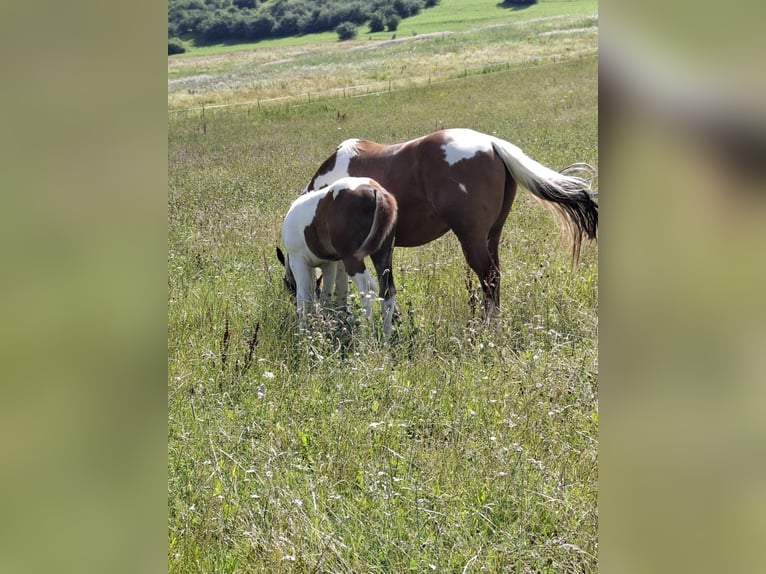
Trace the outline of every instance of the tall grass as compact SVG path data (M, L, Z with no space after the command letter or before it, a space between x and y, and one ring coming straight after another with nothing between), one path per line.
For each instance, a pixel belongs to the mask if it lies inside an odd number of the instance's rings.
M568 254L549 215L523 194L518 197L502 239L501 319L488 327L472 316L467 286L477 287L451 234L421 248L395 250L394 265L402 315L392 344L378 338L379 309L368 326L352 300L353 320L318 319L310 335L299 335L295 310L281 283L281 268L274 255L282 218L315 169L343 138L360 136L384 142L402 141L443 126L465 126L499 135L555 169L579 160L597 164L596 61L592 59L482 75L433 86L370 97L330 100L290 109L244 107L169 116L168 394L169 398L168 460L169 570L175 572L394 572L448 571L591 572L597 568L597 247L584 247L582 265L570 272Z

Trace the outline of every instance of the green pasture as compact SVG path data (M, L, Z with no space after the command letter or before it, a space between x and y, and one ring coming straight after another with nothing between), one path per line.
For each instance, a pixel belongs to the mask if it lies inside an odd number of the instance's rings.
M513 7L502 6L501 0L440 0L439 4L432 8L422 10L418 15L401 20L396 33L387 32L370 33L366 24L359 27L356 41L369 40L390 40L394 35L399 38L420 34L448 31L459 32L490 25L561 16L586 15L598 13L598 0L538 0L536 5ZM187 44L187 53L173 56L174 59L181 59L189 56L218 54L241 50L297 47L320 43L338 43L338 35L332 31L324 33L265 40L256 43L201 45Z
M372 42L366 41L316 44L311 47L261 48L216 55L191 57L180 59L170 58L168 62L168 106L175 110L251 102L268 104L276 101L330 97L404 88L438 82L464 75L475 74L500 67L519 67L597 54L597 14L575 14L552 18L532 19L516 24L491 25L466 31L405 36L393 41Z
M442 127L469 127L507 139L544 164L557 169L581 160L597 166L597 60L591 57L524 68L513 68L390 93L259 109L254 105L169 114L168 285L168 562L169 572L597 572L597 441L598 437L597 246L585 245L581 264L574 271L551 216L521 191L506 226L501 247L501 318L487 326L472 314L469 293L478 289L452 234L423 247L395 250L394 267L401 317L391 343L379 340L380 309L366 325L353 296L350 317L317 316L310 334L298 334L295 308L282 286L282 270L274 254L284 213L318 166L345 137L363 137L383 142L402 141ZM443 0L440 11L454 3Z
M441 0L434 8L423 10L416 16L402 20L397 31L405 35L438 32L445 30L462 31L494 24L502 24L512 20L520 22L541 18L547 18L564 15L568 16L592 14L598 12L598 0L538 0L537 4L515 7L503 6L500 0ZM384 37L391 33L380 33Z

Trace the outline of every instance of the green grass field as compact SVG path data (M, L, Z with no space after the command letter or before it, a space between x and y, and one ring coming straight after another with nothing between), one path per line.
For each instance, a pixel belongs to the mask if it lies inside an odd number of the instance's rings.
M296 106L243 106L169 114L168 293L168 559L170 572L597 572L597 440L598 434L597 247L585 246L581 265L573 272L553 219L523 192L517 199L502 238L502 318L490 327L470 314L467 266L452 234L420 248L396 250L393 261L402 319L391 345L378 340L379 307L370 326L360 319L355 298L351 299L357 321L342 325L318 321L310 336L298 335L296 312L281 283L282 270L274 255L283 215L323 159L346 137L364 137L383 142L403 141L440 127L461 126L497 134L553 169L581 160L597 166L597 61L591 57L520 67L366 97L328 99Z
M298 45L265 42L247 46L228 46L223 53L213 48L168 58L168 104L171 109L177 109L248 102L265 102L279 98L301 98L334 96L341 90L353 93L394 89L443 80L469 73L481 73L485 68L501 65L511 67L597 54L597 6L590 0L542 3L520 11L498 8L495 3L483 1L484 10L476 9L472 13L475 18L488 13L484 21L461 16L462 26L452 26L447 20L436 20L437 12L425 11L411 20L417 24L418 19L428 17L425 34L418 28L398 30L396 41L388 34L370 39L364 35L352 42L339 42L315 35L303 37L306 43ZM462 14L464 6L441 14ZM449 2L433 10L446 10ZM539 12L546 15L532 18L528 16Z
M527 7L513 8L503 7L500 0L440 0L438 5L432 8L423 10L418 15L402 20L396 32L397 37L403 37L419 34L448 31L458 32L497 24L563 16L587 15L598 13L598 0L538 0L538 3ZM187 45L188 49L186 54L172 56L174 60L192 56L221 54L240 50L282 48L310 45L320 43L337 43L338 39L337 34L333 32L266 40L257 43L230 45L222 44L197 46L192 43ZM358 39L363 40L389 40L392 36L391 32L370 33L367 25L358 27Z

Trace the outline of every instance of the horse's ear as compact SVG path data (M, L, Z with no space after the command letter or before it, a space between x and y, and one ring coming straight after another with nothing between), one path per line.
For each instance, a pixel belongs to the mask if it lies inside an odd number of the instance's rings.
M278 259L283 266L285 266L285 258L283 253L279 247L277 245L276 250L276 254Z

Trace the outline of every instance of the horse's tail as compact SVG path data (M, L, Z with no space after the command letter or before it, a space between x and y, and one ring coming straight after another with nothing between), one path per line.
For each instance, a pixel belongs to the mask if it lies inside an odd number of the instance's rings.
M371 180L370 189L375 202L375 210L373 220L367 237L355 253L354 256L361 259L377 251L393 231L396 224L398 209L396 200L394 196Z
M572 246L572 256L575 261L579 260L580 249L583 238L596 239L598 223L598 206L590 192L590 185L587 179L557 172L528 157L516 145L494 137L492 143L495 152L502 160L515 181L529 191L556 215L564 232L568 235ZM577 170L593 172L592 167L577 163Z

